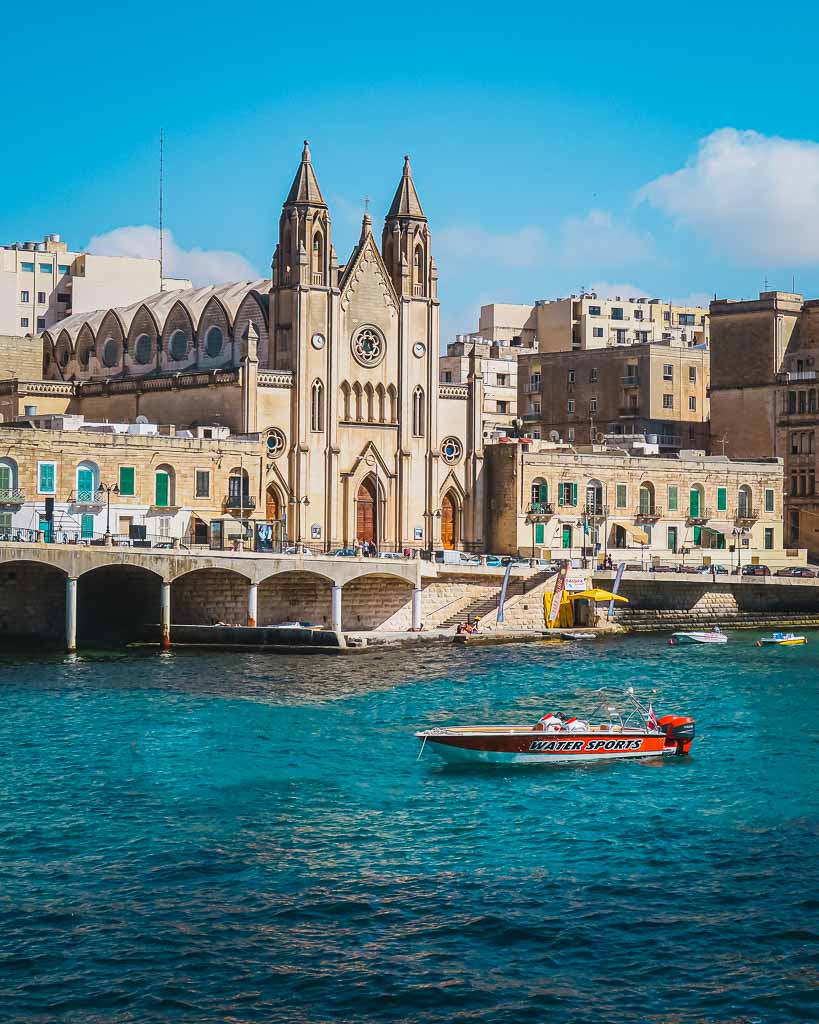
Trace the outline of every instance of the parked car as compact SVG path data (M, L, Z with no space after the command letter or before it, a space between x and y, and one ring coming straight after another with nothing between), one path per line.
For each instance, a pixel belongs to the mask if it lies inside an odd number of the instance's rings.
M781 577L817 578L817 572L805 566L793 566L783 568L776 571L773 575Z
M391 552L380 552L378 556L379 558L388 559L403 559L404 557L402 553L398 552Z
M495 555L488 555L486 558L486 565L490 567L501 567L506 564L503 559L499 556Z
M678 571L678 568L674 565L666 563L659 563L650 566L648 571L660 573L673 573Z
M701 575L724 574L728 574L728 569L724 565L716 564L711 565L704 565L696 567L696 572Z
M343 547L327 553L331 557L356 557L356 550L351 547Z
M741 569L737 568L734 569L732 575L740 574L743 576L771 576L771 571L768 566L759 564L749 564L741 567Z
M283 554L300 554L306 557L312 557L313 553L307 544L301 543L289 546L283 549Z

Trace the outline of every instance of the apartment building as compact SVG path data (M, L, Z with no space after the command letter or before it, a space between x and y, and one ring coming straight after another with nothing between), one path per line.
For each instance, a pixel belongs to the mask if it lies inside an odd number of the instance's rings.
M787 543L807 546L812 558L819 558L819 496L816 489L817 465L816 440L819 429L819 300L805 300L802 294L772 291L760 293L758 299L741 301L719 300L711 304L712 322L715 326L712 389L712 446L738 457L782 457L785 464L785 530Z
M480 307L478 330L468 336L472 339L499 342L517 343L524 347L537 347L535 307L529 304L516 304L494 303Z
M708 309L695 306L684 306L645 297L620 298L603 298L591 292L552 300L538 300L535 306L535 332L540 352L563 352L655 343L686 347L707 344L709 336Z
M786 552L783 546L783 459L737 460L685 451L672 456L637 456L627 449L597 446L574 447L546 442L518 440L500 443L486 449L488 543L491 551L528 557L602 558L611 553L614 560L649 566L652 561L702 563L704 557L732 568L756 558L769 566L804 564L806 552Z
M684 348L667 343L646 343L615 348L548 353L543 351L520 356L518 376L518 408L527 434L538 439L561 439L567 443L586 444L602 441L606 435L641 437L665 451L693 448L707 450L709 439L709 387L710 357L706 347Z
M534 351L531 347L524 347L517 338L513 341L496 340L492 341L475 335L464 336L458 335L455 342L448 344L446 354L439 359L441 384L466 385L472 372L483 376L482 427L484 442L488 443L504 436L511 436L514 431L514 421L518 414L518 361L522 354Z
M190 281L160 277L159 259L103 256L69 250L58 234L48 234L41 243L31 241L0 246L0 335L19 336L39 334L71 315L117 305L126 305L161 291L192 287Z

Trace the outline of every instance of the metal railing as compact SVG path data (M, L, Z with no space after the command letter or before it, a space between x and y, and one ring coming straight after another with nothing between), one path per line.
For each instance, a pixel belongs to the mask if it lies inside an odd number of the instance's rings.
M0 488L0 504L8 504L21 505L25 503L25 492L19 488Z
M590 504L586 504L584 508L584 515L589 518L599 518L608 517L610 509L608 505L604 505L597 503Z
M554 507L552 502L531 502L527 510L527 514L531 516L550 516L554 514Z
M101 491L92 489L79 489L70 493L69 499L69 503L88 506L101 507L106 503Z
M637 387L640 383L640 379L639 375L626 375L621 378L623 387Z
M752 508L737 508L732 510L732 517L735 522L754 522L758 520L759 516L759 512Z
M641 506L634 512L635 518L660 518L663 514L663 508L657 505L645 506Z
M256 506L256 497L246 494L241 495L237 494L227 494L223 501L223 507L230 509L241 509L253 510Z
M710 508L702 508L695 512L689 508L686 517L689 522L704 521L712 518L713 514L713 510Z
M617 414L622 417L638 417L640 413L638 406L628 406L624 407L620 407Z

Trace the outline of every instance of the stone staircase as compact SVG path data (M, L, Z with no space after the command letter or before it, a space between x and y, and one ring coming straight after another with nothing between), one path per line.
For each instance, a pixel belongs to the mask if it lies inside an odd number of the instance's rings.
M476 616L482 619L488 616L495 619L501 590L500 586L488 597L480 596L435 626L437 628L450 628L465 622L468 618L473 621ZM510 578L506 601L519 598L533 590L552 577L554 573L540 572L524 578Z
M543 594L551 589L556 573L549 571L541 571L525 579L525 591L521 588L515 595L508 594L504 609L504 622L499 625L497 621L497 599L494 606L481 623L481 628L490 631L517 630L521 629L534 630L541 630L545 629L543 610Z

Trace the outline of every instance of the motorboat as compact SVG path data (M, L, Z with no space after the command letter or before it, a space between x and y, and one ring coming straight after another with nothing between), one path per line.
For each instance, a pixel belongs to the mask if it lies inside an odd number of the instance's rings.
M565 631L560 634L564 639L571 640L592 640L597 638L597 634L589 632L579 632Z
M724 644L728 642L727 636L718 629L708 631L684 631L674 632L669 641L669 645L690 644Z
M771 637L764 637L757 641L757 646L773 645L778 646L795 646L807 644L807 639L803 636L790 633L774 632Z
M598 724L562 714L546 714L534 725L485 725L438 727L419 731L414 734L422 743L419 759L427 746L447 762L462 764L529 764L572 763L688 754L695 735L694 718L671 713L657 719L651 704L647 706L629 689L615 697L606 691L596 691L600 700L594 713L601 716Z

